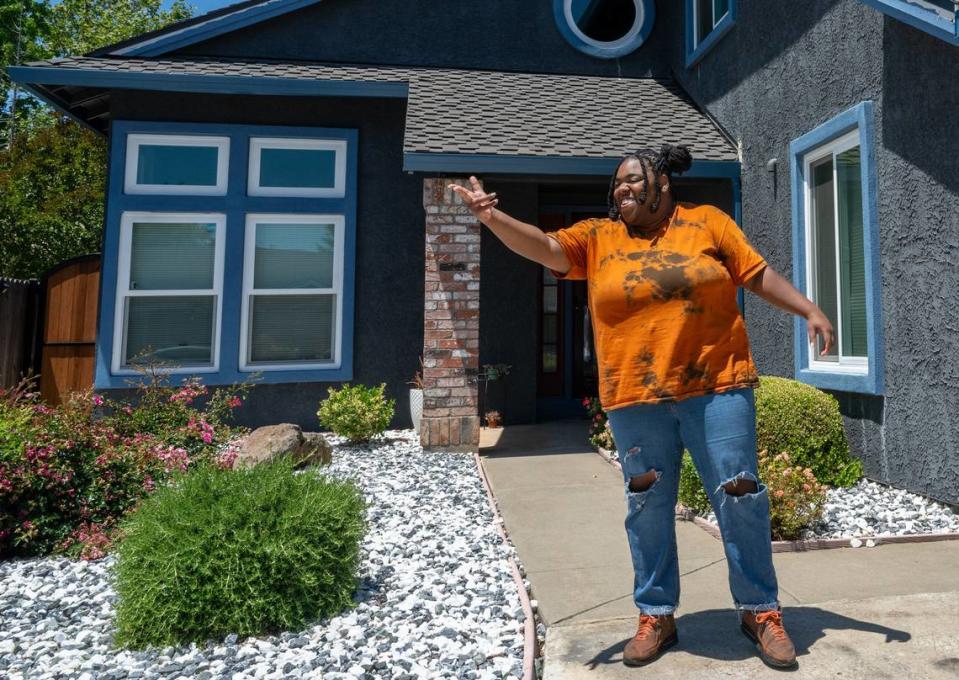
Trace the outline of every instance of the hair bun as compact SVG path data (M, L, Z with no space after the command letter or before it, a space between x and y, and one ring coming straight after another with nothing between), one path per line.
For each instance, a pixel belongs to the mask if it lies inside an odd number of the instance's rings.
M668 174L681 174L689 170L692 164L692 156L687 146L683 145L675 145L664 144L661 148L659 155L659 165L667 170Z

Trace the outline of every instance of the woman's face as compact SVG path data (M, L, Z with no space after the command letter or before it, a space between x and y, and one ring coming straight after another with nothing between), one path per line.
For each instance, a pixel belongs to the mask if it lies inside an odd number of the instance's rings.
M624 222L628 225L645 225L658 220L667 210L667 201L660 201L655 212L650 209L657 198L651 170L645 170L637 158L628 158L622 162L617 171L613 192L613 199ZM666 175L660 175L660 185L664 186L667 181Z

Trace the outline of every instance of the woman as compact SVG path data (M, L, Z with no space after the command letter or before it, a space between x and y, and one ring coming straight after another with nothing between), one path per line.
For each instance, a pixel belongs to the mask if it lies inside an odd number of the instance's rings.
M638 631L624 649L624 664L646 664L677 641L674 613L680 593L674 518L682 450L688 448L710 497L721 528L728 565L730 586L744 633L755 643L764 662L778 668L795 667L795 650L783 626L771 549L767 488L758 480L753 388L759 383L735 293L742 285L772 304L806 318L810 343L822 336L825 355L833 345L833 328L821 310L764 262L732 219L715 207L676 202L670 178L689 169L692 159L686 147L664 146L660 152L643 150L624 157L613 176L608 195L609 219L588 219L549 235L500 211L495 193L486 193L476 177L471 177L472 190L451 184L475 216L514 251L551 269L557 278L587 279L600 379L600 400L606 412L621 459L628 510L625 525L634 568L634 602L640 611Z

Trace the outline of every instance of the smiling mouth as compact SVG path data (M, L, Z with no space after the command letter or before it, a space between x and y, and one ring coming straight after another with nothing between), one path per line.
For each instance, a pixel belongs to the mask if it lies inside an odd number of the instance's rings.
M631 196L627 196L620 199L619 206L621 209L623 208L632 206L636 204L636 200Z

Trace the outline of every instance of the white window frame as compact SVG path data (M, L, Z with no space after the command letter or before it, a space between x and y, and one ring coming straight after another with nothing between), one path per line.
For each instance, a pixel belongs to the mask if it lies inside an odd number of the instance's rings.
M337 198L345 196L346 187L347 139L288 138L280 137L262 137L250 136L249 144L248 196L282 197ZM334 186L317 188L299 187L260 187L261 153L262 149L321 150L335 151L334 172Z
M227 194L228 182L229 154L230 138L222 136L151 134L139 133L127 134L124 185L125 194L166 195L188 195L223 196ZM137 182L137 175L140 145L214 147L218 148L217 161L217 177L215 185L185 185L141 184Z
M256 372L310 369L332 369L341 368L343 327L343 291L345 216L341 214L248 213L246 217L241 316L239 370L243 372ZM333 353L333 362L259 363L251 363L249 358L251 346L250 301L253 294L281 296L329 294L335 295L335 319ZM331 288L311 288L253 289L254 280L256 243L256 226L260 223L278 223L291 224L334 224L333 277Z
M693 27L694 49L698 47L709 34L702 36L699 35L699 4L698 0L694 0L692 4L693 10ZM722 16L716 17L717 7L716 9L717 0L711 0L712 18L710 33L719 25L720 21L728 15L730 11L729 5L726 11Z
M860 132L858 128L806 153L803 159L803 182L805 225L804 223L806 254L806 287L810 299L818 298L814 273L817 264L814 258L813 202L811 189L812 165L828 157L833 157L833 191L838 191L836 155L855 147L864 148ZM817 340L808 344L808 370L855 375L868 375L870 357L850 357L841 355L843 325L843 296L841 288L841 272L839 236L839 204L838 197L834 192L834 231L836 259L837 303L837 318L833 320L836 332L835 337L838 361L826 361L818 360Z
M111 372L116 375L137 375L139 371L123 365L125 353L127 331L125 322L127 298L152 296L167 297L215 296L215 314L211 337L212 347L212 365L206 364L159 368L160 372L172 374L192 373L215 373L219 371L221 326L222 322L223 281L226 215L222 213L169 213L128 211L122 213L119 246L119 256L115 304L113 350ZM146 222L215 223L214 272L212 289L134 290L129 289L131 258L132 234L133 224Z

